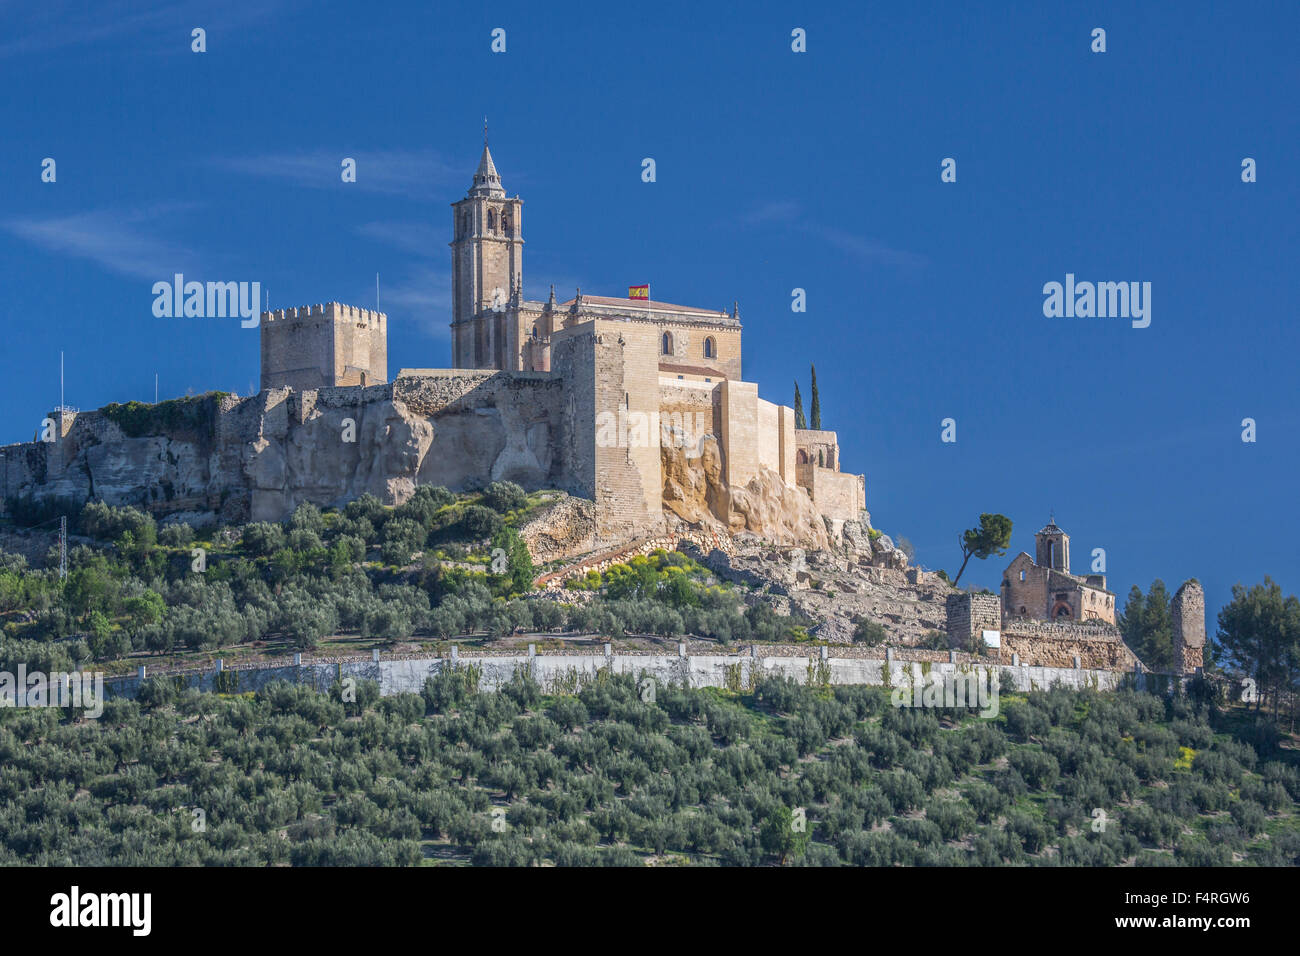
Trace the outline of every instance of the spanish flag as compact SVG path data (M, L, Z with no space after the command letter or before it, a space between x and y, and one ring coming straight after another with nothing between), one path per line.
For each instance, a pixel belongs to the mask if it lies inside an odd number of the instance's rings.
M647 284L628 288L628 299L638 299L649 300L649 285Z

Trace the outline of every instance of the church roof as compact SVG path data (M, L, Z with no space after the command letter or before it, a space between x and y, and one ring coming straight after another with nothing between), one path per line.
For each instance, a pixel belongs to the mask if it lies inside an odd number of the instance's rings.
M582 300L584 306L599 311L611 310L626 314L665 313L674 313L712 321L731 320L730 314L724 311L678 305L656 301L587 295L583 295ZM556 308L567 308L573 305L574 298L562 303Z
M1041 535L1064 534L1063 530L1052 521L1048 525L1041 529L1037 534Z
M486 142L479 164L474 176L471 189L469 196L486 196L496 198L502 198L506 195Z

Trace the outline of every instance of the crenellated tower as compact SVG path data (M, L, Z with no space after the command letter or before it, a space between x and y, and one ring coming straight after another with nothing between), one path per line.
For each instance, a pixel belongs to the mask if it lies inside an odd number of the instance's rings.
M261 361L261 390L290 386L297 391L342 386L383 384L387 382L387 316L383 313L336 302L261 312L260 325Z

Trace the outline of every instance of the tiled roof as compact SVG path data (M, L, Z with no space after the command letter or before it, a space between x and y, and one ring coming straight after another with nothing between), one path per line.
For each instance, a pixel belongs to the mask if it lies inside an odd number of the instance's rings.
M716 369L698 366L683 365L664 363L659 363L659 371L675 374L688 374L710 376L721 378L725 378L725 374Z

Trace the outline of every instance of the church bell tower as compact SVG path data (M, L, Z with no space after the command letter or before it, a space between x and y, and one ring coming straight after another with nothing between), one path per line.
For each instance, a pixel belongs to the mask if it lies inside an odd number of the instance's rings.
M1061 528L1056 525L1053 517L1049 520L1049 524L1036 533L1036 555L1035 564L1066 573L1070 573L1069 547L1069 537Z
M514 303L522 296L522 199L507 197L489 150L485 135L483 153L466 197L453 205L452 278L453 289L452 362L455 368L503 369L506 365L506 343L507 317Z

